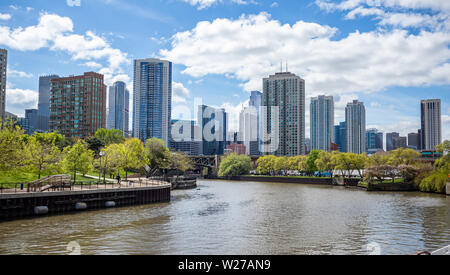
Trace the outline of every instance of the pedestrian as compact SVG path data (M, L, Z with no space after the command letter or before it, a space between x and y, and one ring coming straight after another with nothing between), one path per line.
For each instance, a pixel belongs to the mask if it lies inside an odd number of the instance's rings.
M119 186L120 184L121 178L119 174L116 179L117 179L117 182Z

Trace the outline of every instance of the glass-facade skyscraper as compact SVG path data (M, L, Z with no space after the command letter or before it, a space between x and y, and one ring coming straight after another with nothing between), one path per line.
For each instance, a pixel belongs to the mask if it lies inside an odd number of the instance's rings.
M366 115L365 108L363 102L359 102L357 99L352 102L347 104L346 111L346 146L347 152L359 154L366 152Z
M280 156L296 156L305 154L305 81L294 74L287 72L280 72L263 79L263 105L266 109L262 121L264 139L263 142L267 142L269 133L274 133L273 128L272 110L278 109L278 133L275 138L277 141L272 140L270 150L274 150L274 152L263 152Z
M262 134L261 123L261 110L263 95L260 91L252 91L250 97L249 106L253 108L256 113L257 119L257 147L256 149L253 141L249 149L249 155L259 155L261 152L261 138Z
M204 155L223 155L226 144L227 138L227 124L228 120L227 115L225 109L219 109L204 105L200 105L198 108L198 117L197 122L201 129L202 133L202 147L201 153Z
M313 150L331 151L331 144L333 140L334 134L334 101L332 96L325 96L321 95L321 96L311 98L310 111L310 122L311 120L310 131L311 145Z
M383 150L383 133L374 128L366 130L366 151L369 153L374 153L378 151Z
M164 60L149 58L151 59L142 59L134 61L134 82L133 105L133 136L145 142L146 140L154 137L163 140L166 147L169 147L169 141L171 117L172 89L172 62Z
M109 88L108 105L107 128L110 129L117 129L123 132L124 136L128 136L129 128L129 92L124 82L119 81L114 83L114 85Z
M342 122L338 125L334 126L334 143L338 145L338 151L341 152L346 152L346 122Z
M38 129L44 132L49 131L50 108L50 100L51 84L51 80L60 77L57 75L51 75L47 76L43 76L39 77L39 89L38 112Z
M6 94L7 72L7 50L5 49L0 49L0 118L5 118L6 108L5 110Z
M439 145L442 141L442 135L441 112L441 99L430 99L428 100L422 100L421 103L421 146L420 146L422 150L435 150L435 146Z

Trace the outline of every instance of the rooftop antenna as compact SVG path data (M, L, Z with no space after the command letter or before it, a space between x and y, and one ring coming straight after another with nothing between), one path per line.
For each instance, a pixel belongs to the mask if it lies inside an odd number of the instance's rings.
M286 72L288 72L288 60L286 63Z
M282 61L281 59L280 68L281 69L280 72L283 72L282 69L283 71L282 66L283 68L282 64Z

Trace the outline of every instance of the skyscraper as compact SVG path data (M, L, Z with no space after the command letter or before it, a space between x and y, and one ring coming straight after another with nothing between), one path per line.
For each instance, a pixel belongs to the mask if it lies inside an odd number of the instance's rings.
M386 136L386 149L387 151L391 151L395 149L394 144L394 138L398 138L400 137L399 133L393 132L391 133L387 133Z
M427 100L421 100L421 137L422 141L421 148L423 150L435 150L435 146L439 145L442 141L441 115L441 99L431 99Z
M334 102L332 96L326 96L322 95L320 96L311 98L310 111L310 121L311 119L310 129L312 149L315 150L331 151L331 144L333 140L334 134Z
M133 106L133 136L145 141L153 137L164 140L164 145L168 147L171 118L172 90L172 62L164 60L150 59L134 60L134 83Z
M83 138L93 135L97 129L106 127L106 87L104 84L104 76L94 72L88 72L83 75L51 79L50 116L50 131L57 131L67 137L78 137Z
M177 130L182 138L183 139L173 139L173 133L171 136L170 145L170 149L173 151L182 152L188 155L197 156L201 154L201 146L202 144L201 139L196 139L201 136L200 129L199 125L195 125L195 121L185 120L172 120L171 123L172 127L171 131Z
M38 112L38 124L37 128L44 132L49 130L50 108L50 100L51 84L51 80L55 78L59 78L59 75L51 75L47 76L39 76L39 89Z
M6 93L7 73L7 50L5 49L0 49L0 117L1 119L5 118L5 114L6 110L5 107L6 97Z
M408 147L415 149L418 149L419 139L419 134L417 133L409 133L408 136Z
M293 156L305 154L305 81L294 74L287 72L280 72L263 79L263 106L265 108L262 121L263 129L263 137L265 142L267 142L269 133L278 132L271 141L271 149L275 152L264 152L267 153L282 156ZM273 125L272 112L277 111L278 118L275 124L279 125ZM279 129L272 129L272 126Z
M374 153L378 151L383 150L383 133L379 132L378 131L377 129L373 128L372 129L368 129L366 132L366 151L369 153Z
M240 112L239 125L239 129L240 137L246 149L246 154L254 156L259 155L259 151L258 132L259 129L258 124L258 113L256 108L252 107L246 107Z
M251 150L251 155L259 155L261 151L261 139L262 135L261 118L261 110L263 94L261 92L257 91L252 91L250 97L249 106L254 108L256 110L257 120L257 133L258 149L258 153L253 150ZM252 154L255 153L257 154Z
M334 131L334 143L338 145L338 150L341 152L346 152L346 122L341 122L340 124L335 126Z
M346 142L346 146L347 152L361 154L366 151L366 119L365 108L363 102L359 102L357 99L352 102L347 104L346 111L346 135L347 139Z
M198 123L202 130L202 155L223 155L226 143L227 137L227 114L225 109L219 109L211 107L204 105L200 105L198 108Z
M39 119L38 114L38 110L36 109L26 109L25 112L25 122L22 128L24 129L26 134L31 135L38 130Z
M128 136L129 126L129 92L124 82L119 81L115 82L113 86L109 87L109 94L108 96L109 100L108 105L107 128L110 129L117 129L123 132L124 136Z

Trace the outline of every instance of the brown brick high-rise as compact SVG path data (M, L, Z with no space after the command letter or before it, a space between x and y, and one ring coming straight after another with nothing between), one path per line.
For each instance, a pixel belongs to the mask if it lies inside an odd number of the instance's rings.
M83 75L52 79L51 84L50 113L50 127L51 131L57 131L66 137L78 137L83 138L94 134L98 128L106 128L106 87L104 84L104 75L92 72L88 72Z

